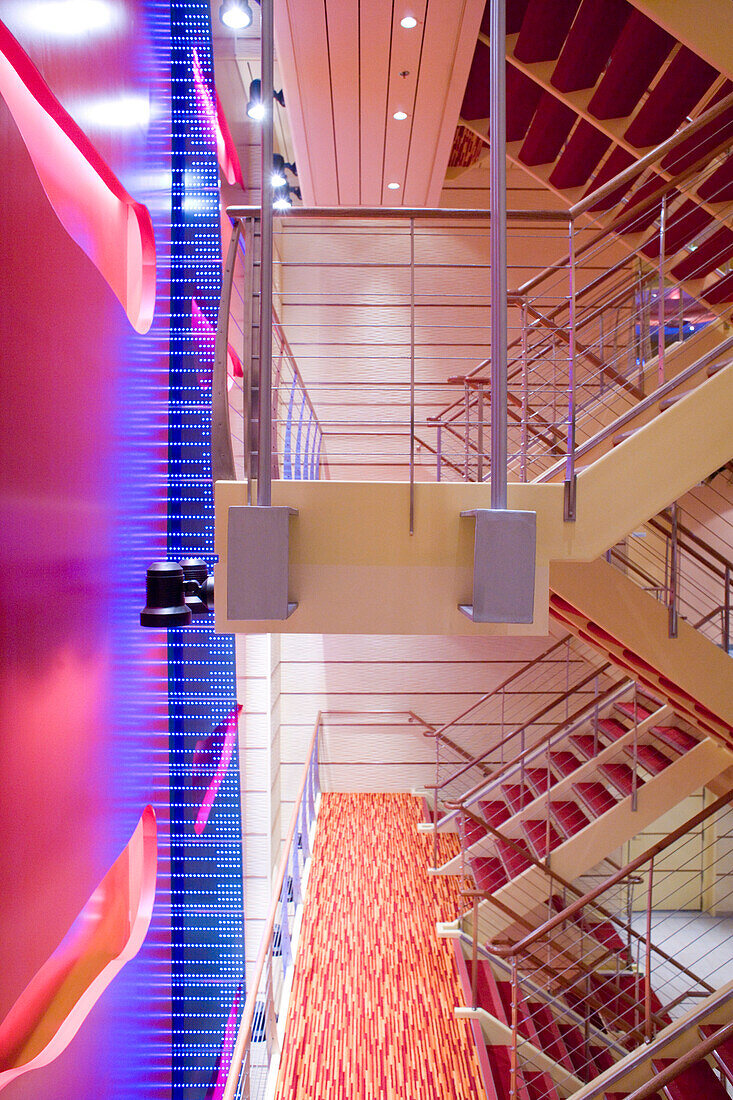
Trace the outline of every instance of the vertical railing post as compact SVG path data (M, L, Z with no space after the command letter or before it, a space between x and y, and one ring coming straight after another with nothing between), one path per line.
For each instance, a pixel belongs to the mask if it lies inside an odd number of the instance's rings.
M528 372L527 349L527 303L526 297L522 299L521 310L521 340L522 372L521 376L522 388L521 427L520 478L521 482L527 482L528 412Z
M470 391L468 381L464 379L465 424L465 457L464 480L469 482L470 478L469 466L470 448Z
M474 894L473 903L473 918L472 967L472 1006L475 1010L478 1006L478 907L479 901L478 897Z
M646 1042L650 1042L652 1037L651 1001L652 994L651 975L651 924L654 860L653 856L649 864L646 906L646 929L645 952L645 999L644 1003L645 1037Z
M576 515L575 431L575 362L576 340L576 307L574 222L571 217L569 224L569 347L568 372L567 456L564 489L564 521L575 521Z
M666 212L666 195L663 195L661 203L659 233L658 304L658 383L661 387L665 380L664 358L665 354L665 286L664 279Z
M410 436L409 459L410 482L409 497L409 534L414 535L415 459L415 259L414 218L410 217L410 224Z
M436 478L437 482L441 482L442 450L442 422L438 422L437 427L436 454Z
M483 482L484 452L484 390L483 383L479 381L477 391L477 478L478 482Z
M510 1100L516 1100L518 1094L517 1087L518 1065L518 1013L517 1009L518 1003L518 978L517 959L515 954L512 958L512 992L511 1015L512 1043L510 1050Z
M631 806L632 813L637 811L638 795L638 713L637 686L634 682L634 693L633 697L634 709L634 729L632 770L632 783Z
M506 21L505 0L490 0L490 180L491 294L491 381L490 390L491 412L491 508L507 509L507 433L508 411L507 388L507 259L506 190Z
M723 612L723 647L727 654L730 649L730 625L731 603L731 571L729 566L726 566L724 573L724 589Z
M274 85L274 41L273 0L261 0L261 94L265 112L261 124L261 244L260 301L259 423L257 504L261 506L271 506L271 459L272 443L271 426L272 342L272 324L273 198L272 194Z
M677 503L673 502L671 509L670 571L669 599L668 614L668 636L675 639L678 635L678 571L679 566L678 559L679 552L678 543L678 512Z
M435 739L436 751L436 763L433 814L434 827L433 832L433 867L437 869L438 863L438 795L440 780L440 736L436 735Z

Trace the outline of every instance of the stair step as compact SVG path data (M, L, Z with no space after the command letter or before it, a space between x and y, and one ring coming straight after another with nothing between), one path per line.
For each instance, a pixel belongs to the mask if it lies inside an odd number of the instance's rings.
M589 1045L589 1051L598 1072L603 1072L611 1067L615 1064L608 1048L601 1046Z
M587 932L590 936L609 950L619 954L626 954L626 945L620 937L613 923L609 920L595 922L584 921L584 926Z
M497 828L511 816L510 810L504 801L497 800L495 801L479 801L478 804L480 815L490 824Z
M707 373L708 377L711 377L729 365L730 365L730 361L722 361L711 365L708 368Z
M518 812L534 801L534 794L527 786L523 786L519 784L507 784L501 786L501 790L506 799L509 806L514 813Z
M632 702L621 702L616 704L617 709L621 711L626 717L630 718L632 722L635 720L635 704ZM636 712L638 716L637 720L639 724L654 712L637 702L636 707Z
M575 1068L557 1025L554 1015L548 1006L539 1001L528 1001L528 1008L532 1016L539 1042L539 1047L550 1057L569 1072L574 1073Z
M733 1038L724 1041L712 1051L712 1056L729 1081L733 1084ZM708 1038L720 1029L715 1025L704 1025L699 1028L700 1033L703 1038Z
M511 1065L509 1047L494 1046L486 1043L486 1053L489 1066L489 1071L497 1092L497 1100L510 1100Z
M492 893L501 888L508 880L501 860L497 857L476 857L470 860L471 870L478 889Z
M558 781L556 776L545 768L527 768L524 773L526 782L530 784L536 796L544 794L553 785Z
M575 1074L583 1080L588 1080L597 1075L596 1067L590 1063L590 1049L586 1050L583 1034L580 1028L562 1021L558 1021L558 1029L565 1045L570 1060L574 1068Z
M530 867L532 863L528 856L530 852L526 843L520 839L514 840L511 844L503 838L496 838L496 843L500 858L506 872L508 879L514 879Z
M593 759L605 746L601 740L596 738L591 734L572 735L569 739L582 755L587 759Z
M465 846L467 847L484 838L487 834L485 827L464 815L460 815L458 822L458 828Z
M615 741L626 735L629 731L628 727L624 726L621 722L613 718L602 718L598 720L598 727L603 733L613 741Z
M629 797L633 792L633 773L630 767L624 763L611 763L600 765L598 770L608 781L620 793L622 797ZM637 790L644 784L644 780L637 776Z
M653 775L658 775L667 767L671 764L671 760L667 757L658 749L651 745L638 745L636 751L638 762L648 771ZM633 754L633 747L629 746L626 751L630 754Z
M573 785L572 789L596 818L600 817L618 804L611 793L600 782L583 782Z
M510 1022L503 1019L503 1007L497 990L494 976L488 961L479 959L478 961L476 991L477 1004L503 1022Z
M614 1092L608 1092L604 1094L605 1100L626 1100L627 1097L631 1095L630 1093ZM646 1100L663 1100L661 1093L652 1093Z
M575 803L568 801L550 802L550 810L566 837L571 837L590 824L590 820Z
M716 1076L711 1066L703 1059L671 1080L663 1089L671 1100L728 1100L727 1092ZM660 1072L673 1064L674 1059L653 1059L652 1063L656 1072Z
M699 742L693 735L678 727L674 726L669 726L662 725L653 727L653 733L663 742L669 747L681 754L685 753L696 746Z
M552 851L562 843L562 839L552 825L548 826L546 821L538 819L531 819L522 822L522 828L537 859L544 859L548 853L548 834L549 836L549 850Z
M581 761L571 753L566 751L550 752L551 763L563 778L573 773L581 765Z
M559 1095L549 1075L538 1071L530 1071L524 1067L520 1071L525 1084L529 1100L559 1100Z

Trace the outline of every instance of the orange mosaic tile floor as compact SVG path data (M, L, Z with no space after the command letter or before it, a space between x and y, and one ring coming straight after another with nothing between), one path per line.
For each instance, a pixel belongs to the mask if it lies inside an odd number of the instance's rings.
M468 1025L454 1018L453 1007L462 1002L451 942L436 939L435 922L454 918L460 907L457 879L429 877L426 872L433 840L417 833L421 802L412 796L325 794L322 799L277 1093L278 1100L471 1100L483 1096L477 1062ZM441 837L445 859L457 849L456 836Z

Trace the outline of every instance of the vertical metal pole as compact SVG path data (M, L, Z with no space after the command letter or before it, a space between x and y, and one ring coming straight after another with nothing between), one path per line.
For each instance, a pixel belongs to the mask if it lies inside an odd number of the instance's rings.
M659 239L659 256L658 313L658 384L663 385L665 378L664 362L665 352L665 292L664 273L665 249L666 194L662 198L660 214Z
M517 1009L518 1001L518 981L517 956L512 955L512 984L511 1017L512 1043L510 1050L510 1100L516 1100L517 1095L518 1059L518 1013Z
M441 481L442 449L442 423L438 423L437 428L436 453L437 482Z
M575 521L576 517L575 431L575 366L576 332L575 273L575 252L574 227L572 219L569 224L569 337L568 382L567 456L564 489L564 521Z
M651 983L651 922L654 861L653 856L649 864L646 915L645 969L645 1036L646 1042L650 1042L652 1037L651 1003L652 988Z
M632 769L633 767L632 778L631 807L632 812L636 812L638 807L638 713L637 684L634 682L634 733L633 746Z
M465 423L465 460L464 481L470 481L469 470L470 448L470 390L468 381L464 380Z
M490 180L491 246L491 508L507 509L507 267L506 230L506 96L505 92L506 38L505 0L491 0L490 23Z
M723 606L723 648L727 653L730 649L730 624L731 602L730 596L731 584L731 573L730 568L726 565L724 576L724 584L725 588Z
M477 415L478 426L477 431L477 480L483 483L484 451L484 390L483 383L479 382L477 393L477 404L478 408Z
M478 897L474 894L473 903L473 917L472 921L473 925L472 962L472 1006L475 1010L478 1006L477 991L478 981Z
M414 504L415 482L414 468L415 456L415 265L414 218L410 218L410 468L409 531L410 535L414 535Z
M271 178L273 161L274 53L273 0L261 0L261 92L265 113L262 120L261 143L261 197L262 211L261 222L260 323L258 479L257 502L260 506L271 506L271 478L272 426L271 406L272 368L272 271L273 249L273 202Z
M668 636L675 639L678 635L678 571L679 567L678 560L678 514L677 503L673 502L671 509L671 532L670 555L670 585L668 619Z
M525 297L521 306L521 343L522 365L522 396L521 419L521 443L520 466L520 479L524 484L527 480L528 414L528 373L527 350L527 303Z

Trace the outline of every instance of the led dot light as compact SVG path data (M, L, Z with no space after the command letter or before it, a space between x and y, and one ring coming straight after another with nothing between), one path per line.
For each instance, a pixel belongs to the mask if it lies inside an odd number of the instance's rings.
M400 184L397 182L390 182L387 186L389 190L397 190L400 188Z
M417 19L412 16L404 16L401 21L401 26L406 29L414 29L417 25Z
M397 110L399 111L394 112L393 117L396 120L401 121L407 119L407 113L401 110Z

